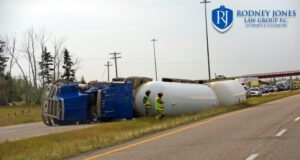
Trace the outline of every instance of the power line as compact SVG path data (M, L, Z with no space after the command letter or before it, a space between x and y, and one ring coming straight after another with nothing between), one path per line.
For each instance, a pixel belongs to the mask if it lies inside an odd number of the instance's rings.
M211 80L210 66L210 62L209 49L208 33L207 20L207 3L210 3L210 1L204 0L203 1L199 3L204 4L205 10L205 18L206 32L207 51L208 64L208 68L209 80Z
M157 67L156 58L156 54L155 43L157 40L153 38L151 41L153 42L154 58L155 66L155 70L156 82L157 80Z
M107 64L103 65L107 67L108 75L108 81L110 81L110 66L112 66L112 64L108 61L107 60Z
M109 58L82 58L83 61L98 61L107 60Z
M118 78L118 72L117 63L117 59L122 58L117 56L118 55L122 53L112 52L114 53L109 53L109 54L114 56L109 59L114 59L115 63L115 66L116 78Z

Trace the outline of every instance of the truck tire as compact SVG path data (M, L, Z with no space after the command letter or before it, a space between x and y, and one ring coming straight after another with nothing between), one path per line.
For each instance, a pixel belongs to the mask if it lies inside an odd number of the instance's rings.
M42 115L42 121L45 125L50 126L50 124L47 118L48 117L46 117Z

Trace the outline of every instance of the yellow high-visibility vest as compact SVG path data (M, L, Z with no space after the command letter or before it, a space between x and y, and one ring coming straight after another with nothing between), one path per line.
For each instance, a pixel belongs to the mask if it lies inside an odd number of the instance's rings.
M160 110L164 110L164 104L162 104L158 101L162 101L161 100L158 96L155 101L155 109L159 111Z
M151 104L150 101L150 97L146 96L143 98L147 100L144 102L144 106L148 108L150 108Z

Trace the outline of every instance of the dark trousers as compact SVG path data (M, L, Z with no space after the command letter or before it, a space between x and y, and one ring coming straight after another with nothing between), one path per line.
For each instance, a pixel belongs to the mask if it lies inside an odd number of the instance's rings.
M150 112L151 108L147 107L145 107L145 116L148 117L150 116Z
M156 110L156 114L155 118L158 119L162 119L165 115L164 114L164 110Z

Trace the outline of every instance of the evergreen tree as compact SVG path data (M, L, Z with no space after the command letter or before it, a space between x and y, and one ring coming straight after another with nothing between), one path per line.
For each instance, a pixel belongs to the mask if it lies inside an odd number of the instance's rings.
M52 78L50 70L51 72L53 69L53 57L52 57L50 52L48 52L46 47L45 47L42 52L42 61L40 62L39 63L41 71L39 74L42 78L44 83L48 84L51 83Z
M64 51L64 62L63 66L64 72L62 76L63 79L69 82L74 82L75 80L75 70L73 68L74 64L71 59L69 51L66 48Z
M5 42L0 40L0 77L4 78L2 77L4 77L4 73L6 65L6 63L8 59L8 57L5 57L3 51L4 53Z
M86 84L86 82L84 78L84 76L82 76L80 82L82 84Z
M7 84L7 80L6 82L4 71L5 71L6 63L8 59L8 58L4 56L4 52L5 42L0 40L0 106L7 105L8 101L7 90L8 92Z

